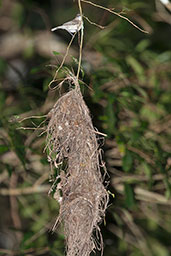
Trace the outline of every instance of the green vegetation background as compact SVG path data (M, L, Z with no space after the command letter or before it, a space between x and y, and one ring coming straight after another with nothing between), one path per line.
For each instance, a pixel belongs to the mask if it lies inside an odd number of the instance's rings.
M171 188L170 184L171 148L171 113L171 94L170 90L171 72L171 46L170 41L171 25L171 13L158 1L138 0L108 0L104 1L93 1L108 7L114 7L116 12L120 12L151 33L145 34L139 31L126 21L104 11L83 3L83 12L90 20L107 27L101 30L85 21L82 72L83 81L89 86L81 85L85 100L90 110L95 127L108 136L105 142L101 141L109 176L110 203L106 216L105 223L101 224L104 241L104 256L124 255L137 256L169 256L171 252L170 240L171 236ZM64 238L61 226L53 235L50 231L58 214L59 207L56 201L47 195L50 187L49 176L53 179L53 174L44 152L45 142L44 129L35 129L45 118L32 118L21 123L17 121L29 116L39 116L47 114L59 96L59 92L48 92L48 84L54 75L55 69L60 62L71 36L64 31L59 31L51 35L50 28L73 18L78 12L77 1L66 0L36 1L30 0L12 1L0 0L0 160L0 206L1 210L0 227L0 255L64 255ZM68 59L66 64L68 68L75 70L78 54L78 40L75 39L71 53L72 57ZM24 131L21 127L28 127ZM65 91L68 85L64 85Z

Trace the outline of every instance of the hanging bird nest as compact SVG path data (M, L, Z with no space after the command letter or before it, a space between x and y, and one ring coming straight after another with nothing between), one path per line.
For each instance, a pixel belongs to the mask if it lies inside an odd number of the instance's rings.
M100 170L103 163L101 163L100 151L97 139L98 132L94 129L89 111L83 99L77 78L73 76L66 77L74 87L74 88L60 98L58 100L48 115L50 120L47 129L47 142L48 158L52 165L59 171L54 184L56 184L55 188L54 197L60 204L60 210L58 220L64 222L64 229L66 240L67 256L87 256L96 249L102 250L103 246L100 230L98 225L104 218L108 200L108 194L103 184L104 175L103 178Z

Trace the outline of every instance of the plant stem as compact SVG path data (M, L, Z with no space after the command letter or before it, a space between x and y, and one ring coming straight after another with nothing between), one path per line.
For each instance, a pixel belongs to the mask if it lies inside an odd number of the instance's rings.
M81 67L82 55L83 41L83 27L82 25L81 32L81 39L80 43L79 56L78 68L77 73L77 81L79 79L79 75ZM78 0L78 4L81 17L82 19L83 17L82 8L81 4L81 0Z

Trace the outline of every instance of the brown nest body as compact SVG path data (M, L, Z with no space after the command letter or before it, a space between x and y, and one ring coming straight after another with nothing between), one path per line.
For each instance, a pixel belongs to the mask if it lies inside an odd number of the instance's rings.
M83 99L78 82L75 78L71 78L75 86L76 87L61 97L49 113L50 119L47 130L47 145L49 152L49 159L54 166L61 170L59 176L56 178L59 180L54 197L60 204L59 220L64 221L64 230L66 239L67 251L67 256L87 256L96 249L103 250L103 244L100 231L98 226L104 217L108 201L108 194L103 184L103 179L100 171L99 148L96 136L96 132L93 126L88 109Z

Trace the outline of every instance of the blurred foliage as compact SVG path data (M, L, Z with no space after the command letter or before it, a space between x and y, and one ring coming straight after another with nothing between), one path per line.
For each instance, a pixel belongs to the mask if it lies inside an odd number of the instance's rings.
M122 12L134 22L150 32L149 34L143 34L124 20L87 4L83 4L83 13L91 20L102 25L108 25L103 31L85 21L84 56L82 67L84 74L84 81L89 87L82 85L83 94L92 114L94 125L101 131L108 135L104 146L105 158L110 180L111 201L104 224L101 225L104 239L104 255L109 256L120 255L140 256L144 255L153 256L169 256L171 252L170 242L171 226L170 214L171 210L171 169L171 114L171 85L171 59L169 13L166 8L157 8L156 1L118 0L102 0L97 3L109 7L114 7L115 11ZM21 0L10 1L0 0L0 7L0 111L0 180L1 184L0 195L1 214L0 225L0 255L64 255L64 238L61 226L53 235L50 231L57 217L59 207L54 199L47 195L50 185L48 179L53 180L53 173L44 153L45 141L44 135L46 123L43 123L44 118L32 118L19 123L24 118L31 116L38 116L45 115L53 105L58 97L58 92L48 92L48 84L54 73L53 65L57 66L61 60L58 45L62 41L65 49L65 43L69 41L70 36L64 31L55 34L53 40L53 48L46 42L46 34L53 25L61 24L78 14L77 1L31 1ZM78 50L76 38L72 49L77 53L66 66L74 69L77 62Z

